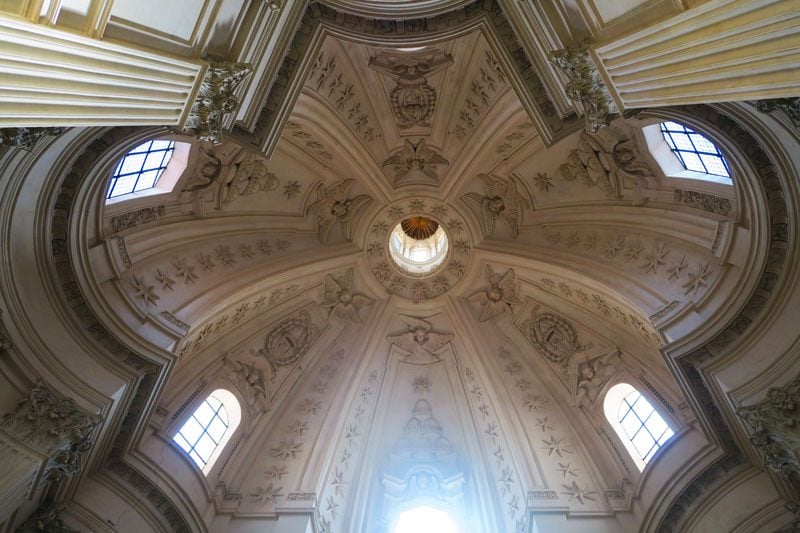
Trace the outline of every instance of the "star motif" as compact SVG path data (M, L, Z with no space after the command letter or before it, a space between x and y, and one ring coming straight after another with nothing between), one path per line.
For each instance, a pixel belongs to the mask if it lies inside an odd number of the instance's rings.
M447 270L455 276L462 276L464 272L465 268L461 262L457 261L453 261L448 265Z
M271 255L273 252L273 247L271 243L267 240L260 240L257 242L257 246L260 252L264 255Z
M300 411L304 413L313 415L317 413L321 406L321 401L315 401L308 399L305 399L297 406Z
M289 249L291 245L291 242L287 240L283 239L278 239L274 242L276 247L279 251L285 251Z
M629 262L638 259L641 253L644 249L643 245L642 245L641 241L637 241L634 243L630 244L624 254L627 258L627 262Z
M666 263L666 258L670 251L663 243L660 243L654 247L653 251L645 256L645 262L642 266L645 270L645 274L652 272L656 274L658 273L658 268Z
M246 259L253 259L253 254L252 247L253 246L242 243L239 248L239 252L242 257Z
M388 225L385 221L381 221L374 224L373 223L372 232L375 233L385 233L389 229Z
M563 457L563 453L574 453L569 449L570 445L563 439L557 439L551 435L549 441L542 441L545 445L544 449L548 451L548 456L553 455L551 454L556 453L559 457Z
M346 430L345 435L345 439L349 447L353 445L357 439L361 436L358 432L358 429L356 425L349 425Z
M685 294L691 294L696 295L698 291L701 287L708 287L708 280L706 279L713 271L709 262L707 262L704 267L702 264L698 264L697 272L693 273L691 272L687 273L687 281L682 286L685 290Z
M577 477L576 471L580 470L572 466L570 462L564 463L558 462L559 467L556 471L562 472L563 477L566 478L567 475L571 475Z
M370 256L375 257L382 255L384 248L382 244L378 243L370 243L367 248L367 252Z
M416 199L410 201L408 207L409 211L421 211L425 209L425 204L423 200Z
M546 400L537 395L532 395L528 394L523 399L523 406L528 409L529 412L540 411L543 407L546 402Z
M549 421L549 417L546 417L542 418L537 418L536 424L540 429L540 430L544 432L546 431L550 431L554 429L552 425Z
M151 305L155 306L157 301L160 297L155 291L154 286L146 284L144 277L133 276L129 282L130 286L136 290L135 297L141 298L146 306Z
M225 245L218 245L216 249L218 259L228 268L232 268L236 261L231 252L229 246Z
M553 186L552 178L545 173L538 173L537 177L533 178L540 191L547 193Z
M625 242L625 238L621 235L617 235L609 240L603 250L603 254L608 258L614 258L621 251L624 246Z
M303 433L309 429L308 422L304 421L299 421L299 420L288 426L290 432L296 434L297 437L300 438L302 437Z
M597 493L594 491L589 491L586 486L580 487L575 480L571 485L562 485L566 490L560 493L569 496L569 501L578 500L581 504L585 504L584 500L588 500L595 501L595 499L590 496Z
M197 262L200 264L202 271L214 273L213 272L215 265L212 261L211 256L206 254L198 253L196 257Z
M291 200L298 196L301 189L301 185L298 181L294 180L290 180L284 185L284 189L283 193L286 198Z
M669 275L669 280L675 279L679 279L684 270L688 267L688 262L686 261L686 257L685 255L678 261L673 262L671 266L666 270Z
M394 205L389 207L387 211L387 215L391 218L395 218L403 215L404 211L402 207L398 205Z
M488 424L487 429L483 432L489 437L493 444L495 441L499 436L497 432L497 426L495 423L492 423Z
M336 496L342 495L344 487L349 484L344 481L344 474L337 466L334 470L331 480L331 486L334 487L334 491Z
M565 240L565 244L568 248L572 248L579 245L581 241L581 236L579 232L575 231L568 235Z
M264 472L264 475L269 479L275 479L281 480L283 476L288 474L286 467L282 465L280 466L274 465Z
M466 255L469 250L469 242L462 239L455 241L454 246L456 252L462 255Z
M448 208L445 206L441 204L437 204L437 205L433 207L431 212L434 216L442 218L448 215Z
M584 242L583 246L587 251L595 248L598 243L600 238L599 233L595 232L595 233L588 235L584 237Z
M297 454L302 453L302 443L291 440L282 440L278 446L274 447L270 450L272 457L284 460L296 458Z
M173 290L174 280L166 273L157 267L154 275L155 279L161 284L161 290L169 290L171 293Z
M373 270L374 275L381 281L385 282L389 280L391 276L391 270L389 266L386 262L379 262Z
M257 487L256 491L249 494L249 498L252 503L276 503L278 497L283 497L282 491L283 487L275 488L272 482L265 488Z
M463 231L464 227L462 222L453 218L450 218L447 225L450 230L454 232L459 232Z
M195 267L188 264L185 258L176 257L173 258L171 263L176 270L176 276L183 279L186 285L194 285L196 280L198 279L198 275L195 272Z

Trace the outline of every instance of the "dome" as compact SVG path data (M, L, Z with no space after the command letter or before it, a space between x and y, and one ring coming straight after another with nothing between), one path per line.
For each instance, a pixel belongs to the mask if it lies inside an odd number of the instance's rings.
M188 91L201 96L177 126L139 117L129 123L76 125L56 136L42 133L31 149L0 149L1 353L10 355L2 370L0 438L16 443L20 465L5 486L10 497L63 504L65 524L78 530L387 532L412 523L417 508L463 532L777 530L791 519L768 468L791 477L794 451L762 451L783 442L795 392L791 310L796 303L796 172L800 138L783 106L760 112L750 100L710 104L666 99L663 105L639 105L617 62L619 26L636 22L614 6L568 30L515 37L528 24L554 15L535 3L328 0L314 3L264 2L202 11L196 31L161 44L166 27L151 33L170 74L161 89L175 100L195 59L177 60L182 49L209 32L208 51L236 53L237 61L203 63L205 77ZM545 54L562 35L586 33L590 19L609 39L590 51L576 44ZM104 52L150 26L125 22L136 10L111 16ZM0 499L0 520L21 520L26 508ZM592 56L611 74L578 83ZM228 16L238 33L228 41L205 17L224 27ZM142 54L140 84L148 83L150 55Z

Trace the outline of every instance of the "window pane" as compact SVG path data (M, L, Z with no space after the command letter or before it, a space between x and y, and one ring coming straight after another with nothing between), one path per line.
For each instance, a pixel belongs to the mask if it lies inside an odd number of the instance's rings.
M204 462L208 462L217 445L207 434L203 435L195 446L195 452L198 453Z
M194 414L194 416L197 420L202 426L206 426L209 424L215 413L215 408L214 410L207 400L198 407Z
M159 141L149 141L138 146L127 153L117 165L109 183L107 198L112 198L154 187L168 165L174 151L174 142L161 140Z
M665 442L675 434L669 425L647 399L647 398L628 384L619 384L611 388L607 394L604 409L607 416L620 437L625 442L629 452L636 460L641 469ZM618 417L614 421L613 414L616 410Z
M191 445L186 440L180 432L173 437L173 440L177 443L188 453L191 449Z
M640 396L637 400L633 405L633 409L642 421L646 421L651 414L652 414L654 410L652 406L645 399Z
M215 442L219 442L227 429L227 425L222 422L219 417L215 417L211 424L209 425L208 429L208 433Z
M629 411L627 415L623 419L621 423L623 428L625 432L629 437L635 434L641 426L642 424L638 418L633 411Z
M689 128L674 122L667 121L660 124L663 137L673 152L687 170L704 173L730 177L730 171L721 151L711 140L699 133Z
M199 424L195 418L191 417L190 418L181 429L180 432L189 443L190 445L194 445L198 438L202 435L203 431L203 427Z
M642 457L646 454L655 443L655 441L651 435L645 430L640 430L632 440L635 447L639 452Z

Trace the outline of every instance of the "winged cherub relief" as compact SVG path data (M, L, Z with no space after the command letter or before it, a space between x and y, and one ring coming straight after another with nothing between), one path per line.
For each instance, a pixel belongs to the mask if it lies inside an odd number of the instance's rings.
M594 402L595 402L601 390L609 379L616 371L622 360L620 351L617 350L609 354L602 355L590 360L581 363L577 366L576 373L576 396L575 400L578 407L585 407Z
M239 197L253 195L259 192L268 192L277 189L279 185L279 180L274 174L269 171L261 158L251 155L247 155L242 161L234 165L236 168L234 176L223 185L223 203L227 204Z
M415 362L428 363L439 361L439 357L435 354L454 338L454 334L439 333L432 331L432 325L424 319L403 315L398 315L407 325L408 329L405 333L387 336L388 341L408 353L404 360Z
M241 393L246 397L249 407L259 410L266 411L268 406L267 401L267 393L265 372L254 364L238 360L225 358L224 362L224 366L227 371L229 376L237 385Z
M406 139L403 147L392 154L383 162L382 167L391 167L393 183L396 187L402 181L411 181L415 178L420 179L438 184L439 178L438 165L449 165L449 161L432 148L427 146L425 140L421 139L415 144Z
M324 283L324 293L322 307L328 308L329 312L329 316L333 315L357 323L362 323L358 313L361 308L372 304L373 300L365 295L353 293L351 289L353 281L354 270L350 268L342 274L337 276L330 274L326 276Z
M353 179L343 179L328 187L324 187L320 184L317 188L317 200L307 208L307 214L311 214L318 229L318 238L323 244L327 243L334 225L338 220L341 225L343 237L348 241L352 241L355 222L358 216L372 201L370 196L362 194L351 198L346 197L355 180Z
M494 233L496 220L501 217L507 222L511 229L513 238L517 237L523 220L524 210L531 208L530 201L518 192L518 184L515 177L511 176L506 180L485 174L479 174L478 178L483 182L486 192L485 196L471 192L463 196L468 199L477 203L480 207L482 228L485 237L489 237Z
M505 274L501 275L495 272L491 266L486 265L486 269L487 275L490 285L488 289L476 292L468 297L468 301L477 302L483 305L483 309L478 319L482 322L495 319L500 317L511 310L511 305L523 303L517 297L518 289L514 269L508 269Z

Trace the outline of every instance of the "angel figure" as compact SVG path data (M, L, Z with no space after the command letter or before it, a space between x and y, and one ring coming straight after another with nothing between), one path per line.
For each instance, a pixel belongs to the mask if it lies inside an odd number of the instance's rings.
M589 361L585 361L578 366L577 373L576 404L580 407L584 407L596 400L600 391L607 381L616 370L617 363L622 359L619 350L610 354L597 357Z
M225 368L229 371L229 375L232 380L236 382L242 394L246 396L248 400L249 407L264 411L267 409L267 392L265 375L264 371L253 364L242 361L226 358L224 361Z
M454 334L433 333L431 324L424 319L403 315L398 316L407 324L408 332L400 334L387 336L387 340L410 354L406 359L411 361L422 360L422 362L434 362L440 360L436 353L454 338Z
M404 177L422 174L428 179L438 184L439 177L437 165L449 165L449 161L432 148L428 147L424 139L420 139L416 145L406 138L404 146L386 159L381 166L392 167L394 174L393 179L396 186Z
M354 270L351 268L339 276L327 275L324 282L324 292L323 301L321 305L329 309L329 316L332 315L349 320L356 323L362 323L358 313L361 308L372 304L374 300L364 295L351 292Z
M618 187L613 172L613 167L611 159L602 146L585 133L581 133L576 149L571 151L567 159L567 163L561 165L558 170L558 174L567 181L579 180L588 188L597 187L605 193L610 198L615 198L619 196Z
M318 227L318 239L324 244L328 242L334 224L337 220L340 222L343 236L347 241L352 241L355 221L360 212L373 201L369 195L359 195L349 199L347 195L355 180L351 179L343 179L326 188L319 184L317 190L317 200L307 208L307 214L312 214Z
M258 192L266 192L275 190L279 185L279 180L274 174L270 173L265 165L259 158L253 156L249 156L235 165L236 170L233 178L224 185L224 196L223 203L229 203L239 196L247 196L255 194Z
M204 191L213 185L222 172L223 164L214 148L208 148L200 146L199 150L201 154L199 158L201 160L196 167L194 174L188 178L182 192L187 192Z
M528 199L518 192L518 185L514 176L511 176L506 180L480 173L477 177L483 182L486 192L486 196L471 192L466 194L465 197L479 204L481 212L481 223L485 238L493 234L497 218L502 217L510 226L513 238L517 238L523 219L524 210L531 208Z
M512 304L522 304L517 295L518 288L514 270L509 268L504 275L495 272L491 266L486 265L487 276L490 284L488 289L479 291L470 295L467 299L472 302L478 302L484 306L479 319L480 322L491 320L498 318L511 309Z

